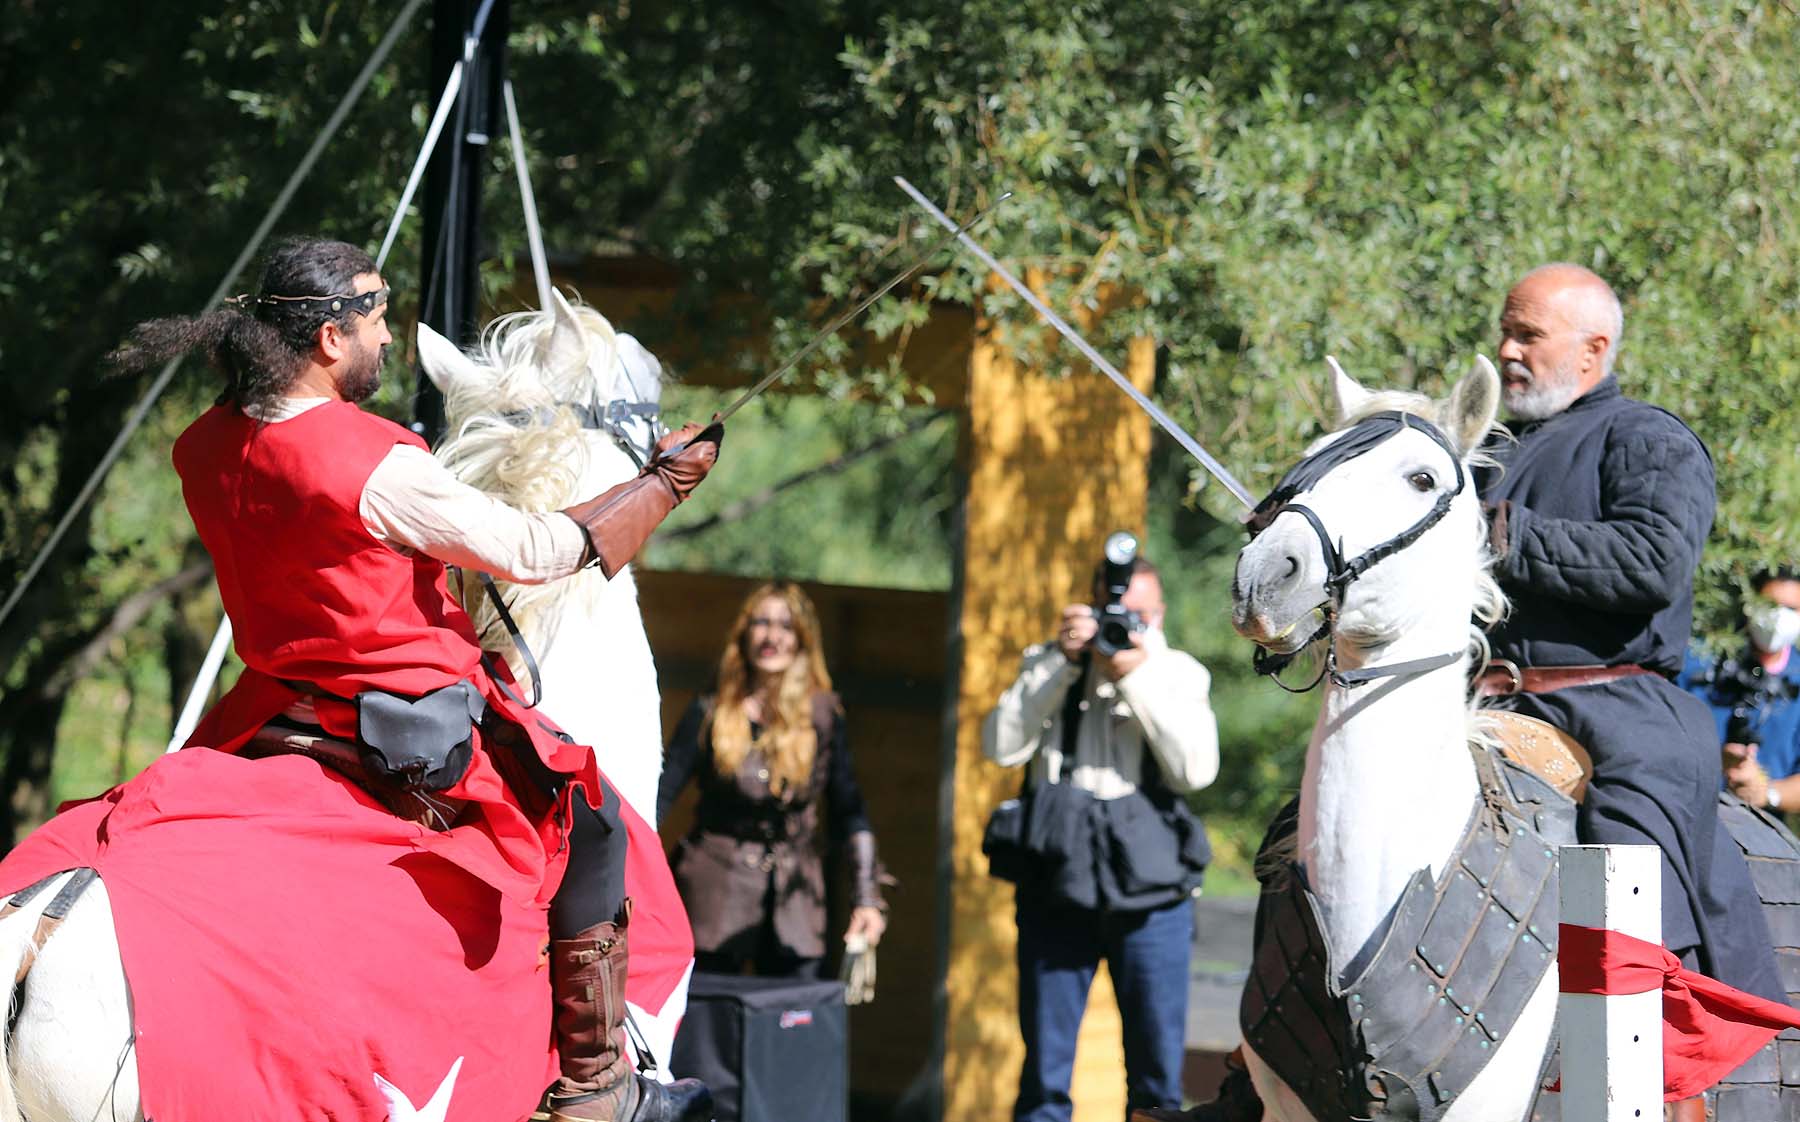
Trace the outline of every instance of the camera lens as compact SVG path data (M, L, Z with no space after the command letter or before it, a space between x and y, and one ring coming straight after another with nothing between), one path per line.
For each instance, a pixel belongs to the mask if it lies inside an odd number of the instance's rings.
M1116 531L1107 538L1104 548L1104 554L1106 561L1115 566L1130 565L1137 555L1138 543L1134 535L1126 531Z

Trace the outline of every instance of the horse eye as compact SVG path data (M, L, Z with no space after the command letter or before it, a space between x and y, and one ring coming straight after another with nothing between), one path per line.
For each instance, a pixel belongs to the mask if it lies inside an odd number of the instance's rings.
M1430 472L1421 470L1411 473L1406 479L1417 491L1426 492L1433 490L1436 486L1436 481Z

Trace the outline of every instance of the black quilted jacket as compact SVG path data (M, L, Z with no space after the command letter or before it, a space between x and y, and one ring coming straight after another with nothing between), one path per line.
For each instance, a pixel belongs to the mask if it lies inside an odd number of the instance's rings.
M1672 414L1622 395L1615 377L1610 376L1558 416L1513 426L1518 442L1496 441L1491 448L1502 468L1481 470L1476 477L1484 503L1509 500L1507 549L1493 571L1514 603L1510 617L1491 634L1494 655L1528 667L1637 663L1672 675L1680 671L1691 626L1694 573L1714 517L1715 487L1711 457L1698 437Z

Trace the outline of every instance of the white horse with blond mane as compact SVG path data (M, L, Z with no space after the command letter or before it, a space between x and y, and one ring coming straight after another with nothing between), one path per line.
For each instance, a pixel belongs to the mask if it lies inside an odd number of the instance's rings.
M569 302L553 289L550 310L505 315L489 325L473 353L465 353L423 323L418 331L421 367L444 395L447 432L434 453L459 479L519 509L538 512L564 509L634 477L663 432L657 416L663 375L659 361L630 335L617 332L597 310ZM642 819L655 826L663 752L658 681L629 565L608 580L597 565L542 585L493 584L525 643L517 644L476 573L458 572L452 586L472 618L484 648L506 657L522 689L531 689L532 677L523 652L529 650L538 667L543 711L579 743L593 746L601 771ZM660 1010L628 1003L634 1023L662 1078L686 1004L685 982Z
M434 453L460 480L521 510L540 512L570 507L636 475L661 433L656 415L663 376L659 361L630 335L616 332L601 313L552 293L551 309L503 316L488 326L473 353L466 354L425 324L418 327L420 365L444 395L447 432ZM661 709L657 678L629 565L608 581L597 566L546 585L496 584L541 672L544 711L580 743L593 745L601 769L641 817L654 826L662 759ZM518 647L473 572L459 573L452 587L475 622L483 648L506 657L518 682L529 690L531 677Z

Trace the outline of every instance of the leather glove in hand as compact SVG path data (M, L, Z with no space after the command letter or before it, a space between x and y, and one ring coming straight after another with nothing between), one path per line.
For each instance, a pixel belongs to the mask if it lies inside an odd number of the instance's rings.
M666 481L674 493L676 503L684 501L704 478L716 462L721 447L724 428L723 423L715 421L703 428L692 422L666 434L659 440L645 472L654 472Z
M716 462L723 436L723 424L716 421L704 428L690 423L662 437L653 456L636 477L614 487L596 497L561 511L582 526L589 543L589 563L598 563L608 580L630 562L662 520L699 485Z

